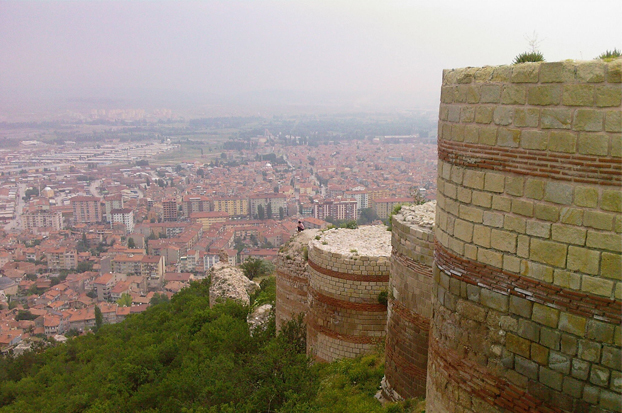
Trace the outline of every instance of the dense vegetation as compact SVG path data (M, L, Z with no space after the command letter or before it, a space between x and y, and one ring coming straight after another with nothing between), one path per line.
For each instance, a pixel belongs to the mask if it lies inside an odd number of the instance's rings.
M380 406L373 398L382 376L381 356L374 355L352 361L312 366L305 355L303 326L299 320L288 324L277 336L273 320L268 323L267 328L250 334L246 320L250 308L229 301L209 309L207 281L183 290L169 302L163 302L117 325L104 325L97 333L79 337L49 349L30 352L16 358L8 357L0 359L0 412L174 412L197 413L238 412L404 412L405 405ZM262 281L262 289L252 301L257 305L274 300L274 279Z

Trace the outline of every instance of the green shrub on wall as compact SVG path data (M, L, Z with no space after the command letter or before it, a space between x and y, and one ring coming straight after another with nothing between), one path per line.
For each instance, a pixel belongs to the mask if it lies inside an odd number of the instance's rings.
M526 52L522 53L515 57L513 64L516 64L530 62L539 62L544 61L544 58L541 52L533 51L531 52Z
M598 56L598 59L601 59L608 62L622 56L622 52L616 48L615 48L611 51L608 50Z

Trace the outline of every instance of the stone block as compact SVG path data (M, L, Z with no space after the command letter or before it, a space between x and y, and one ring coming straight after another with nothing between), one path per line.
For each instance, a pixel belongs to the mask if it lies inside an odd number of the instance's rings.
M501 103L511 105L522 105L526 103L526 91L525 86L521 85L505 85L502 92L501 97Z
M530 358L530 347L531 343L529 341L519 337L516 334L508 333L506 337L506 349L511 352L515 354L519 355L528 359Z
M593 365L591 369L590 376L590 383L599 386L604 387L608 387L610 373L609 369L604 368L598 365Z
M600 391L602 390L598 388L590 385L585 385L584 387L583 396L583 400L590 404L598 404L600 396Z
M580 133L579 136L577 148L579 153L589 155L605 156L608 154L609 146L609 138L606 134L594 133Z
M536 303L535 302L533 309L532 320L536 322L552 328L557 328L559 320L559 310ZM559 339L558 344L559 346Z
M567 131L551 131L549 135L548 144L548 149L555 152L574 153L576 152L577 141L577 137L576 133L571 132Z
M507 176L506 179L505 188L506 192L510 195L517 196L523 196L524 185L524 181L525 181L523 177L515 176Z
M544 196L545 186L545 182L539 179L527 179L525 186L525 194L524 192L525 197L532 199L541 200Z
M575 270L587 274L598 275L599 269L600 252L585 248L570 246L568 250L567 268L570 270Z
M505 82L509 81L512 75L512 66L504 65L505 66L500 66L494 67L490 80L493 82Z
M622 280L622 255L607 252L603 252L601 256L601 276L618 280Z
M513 107L498 106L494 109L493 116L493 120L496 125L502 126L506 126L512 124L513 120L513 115L514 111Z
M468 67L470 68L465 68L456 70L456 83L461 84L468 84L473 82L474 80L474 76L475 72L479 69Z
M539 382L547 386L556 390L561 391L562 389L563 377L561 373L554 371L543 366L540 366L539 373Z
M605 81L605 62L598 60L587 62L581 62L581 64L577 65L577 69L576 78L578 82L599 83Z
M567 334L562 334L561 341L561 351L565 354L572 356L576 355L578 347L578 340L574 336Z
M601 203L601 208L604 210L616 212L622 212L622 191L617 189L615 190L604 190L602 194Z
M610 297L613 291L614 286L614 282L609 280L597 277L593 277L588 275L582 275L582 285L581 290L589 293L605 297Z
M548 133L536 130L522 130L520 137L520 146L525 149L544 150L548 149Z
M595 90L595 102L597 107L620 107L622 100L622 88L619 84L614 86L597 86Z
M450 104L454 102L454 98L455 88L454 86L442 86L441 89L441 102L445 104Z
M571 375L576 378L581 380L585 380L588 378L590 367L590 363L576 358L572 359L571 371Z
M538 78L540 63L523 63L512 66L511 79L512 83L538 83Z
M486 248L490 248L490 236L491 228L481 225L475 225L473 233L473 242L478 245Z
M513 199L512 202L512 212L516 214L529 217L533 217L534 211L534 206L533 202L520 199Z
M518 147L520 143L521 139L521 131L518 129L513 129L499 128L497 135L497 145L504 147Z
M485 176L484 172L472 170L469 169L464 172L464 179L463 184L464 186L476 189L484 189L484 176Z
M496 145L497 134L498 128L496 127L480 127L478 131L478 140L480 144L492 146Z
M475 108L472 106L463 106L460 111L460 123L470 123L474 122L475 114ZM473 136L477 137L477 130L473 129L468 135L469 137ZM470 141L466 139L467 133L465 129L465 141ZM476 140L471 142L477 142Z
M579 274L563 270L556 269L554 272L554 284L561 287L566 288L570 288L575 290L579 290L581 285L581 275Z
M574 201L575 205L583 207L594 208L598 205L598 191L595 187L577 186L575 188Z
M572 122L572 109L560 108L543 108L541 115L541 129L570 129Z
M516 356L514 360L515 360L515 370L519 373L533 380L537 380L538 376L538 364L532 361L527 358Z
M493 72L495 67L491 66L480 67L474 74L474 79L476 83L489 82L492 77Z
M473 224L469 222L460 219L456 219L454 227L454 235L461 240L470 243L472 240L473 228Z
M587 328L587 332L586 336L588 339L595 340L602 343L612 343L614 338L615 325L592 319L588 321Z
M492 245L495 249L512 253L516 252L517 239L517 235L510 232L493 229L491 233L491 241Z
M484 211L483 216L483 224L487 226L499 228L503 227L503 224L504 218L503 214L488 211Z
M475 117L475 122L482 124L489 124L493 121L494 106L479 106L479 104L476 108Z
M481 323L485 322L487 313L485 309L478 305L466 300L459 300L456 307L458 313L467 318Z
M492 204L492 195L484 192L477 191L473 191L472 198L472 203L475 205L487 208L491 208Z
M543 326L540 333L540 344L541 344L553 350L560 350L561 333L555 329L550 329Z
M542 85L540 86L534 86L530 88L529 87L527 100L530 105L544 106L557 105L561 104L562 91L562 87L559 85Z
M520 257L524 258L528 258L529 254L530 242L531 238L527 236L523 235L519 235L518 238L517 255Z
M509 309L512 314L516 314L522 317L531 318L532 310L532 303L526 299L511 295L509 302Z
M615 215L610 213L605 213L593 210L586 210L584 214L583 221L583 225L589 227L597 229L613 231Z
M612 372L611 379L611 384L610 386L611 390L616 391L614 392L622 393L622 372L613 370Z
M478 248L478 261L479 261L485 264L491 265L498 268L502 268L503 262L503 254L499 253L495 251L483 248Z
M544 366L548 365L549 349L545 347L535 343L531 343L531 359L537 363Z
M482 223L483 215L483 210L476 208L467 206L463 205L460 205L459 214L460 218L471 222L478 223Z
M504 221L504 229L511 231L517 232L523 234L525 233L526 224L526 220L524 218L510 215L506 215Z
M527 320L520 318L518 324L518 328L517 332L519 336L526 339L536 343L539 341L540 331L540 327L537 323Z
M519 127L537 127L539 122L540 116L540 109L536 108L515 108L514 113L514 126Z
M501 95L501 86L493 84L488 84L481 86L480 93L481 93L480 98L480 103L499 103Z
M586 246L592 248L604 249L609 251L616 252L622 252L622 234L605 233L588 230L588 234L587 239Z
M605 131L610 132L622 132L622 111L615 110L613 111L607 111L605 114ZM619 142L622 140L618 139L617 151L613 152L618 155L613 155L620 157L620 147ZM516 115L515 120L516 122Z
M593 106L594 102L594 85L582 84L565 84L563 90L563 97L562 101L563 105L570 106Z
M469 284L468 286L467 284L467 296L468 300L474 302L479 303L480 299L481 287Z
M560 182L554 181L547 181L545 188L545 194L544 199L547 201L552 202L557 204L570 205L572 204L573 193L573 189L572 185Z
M565 312L561 312L560 316L559 325L559 329L565 332L573 334L577 336L584 337L586 333L587 319L583 317L572 314Z
M580 399L583 391L584 383L571 377L564 377L563 386L563 392L568 395L576 399Z
M569 82L574 81L575 71L576 71L574 65L563 62L543 62L540 67L540 75L539 79L541 83L554 83Z
M464 133L465 125L460 124L456 124L451 126L451 140L457 142L463 142L464 140ZM455 122L460 122L459 114L460 112L458 107L458 118ZM451 109L450 111L450 120L451 118Z
M551 351L548 362L548 366L553 370L561 373L567 376L570 372L571 366L571 358L564 354L555 351Z
M532 262L524 259L521 263L521 275L535 279L541 281L549 283L553 282L553 275L554 273L552 268L548 266Z
M581 226L583 219L583 209L563 207L560 211L560 221L565 224Z
M457 192L457 198L460 202L464 203L469 204L471 203L472 193L472 191L468 189L461 186L459 186ZM461 208L464 205L460 205Z
M578 131L587 131L598 132L603 130L603 126L604 116L603 112L591 109L577 109L575 112L573 122L573 130Z
M612 369L616 369L620 370L622 367L622 356L621 358L622 353L619 348L614 347L605 345L602 349L602 357L601 364Z
M560 243L542 240L535 238L531 240L530 255L530 259L545 264L551 265L556 267L565 268L566 260L567 246ZM507 223L507 216L506 221Z
M600 391L600 400L599 405L607 411L622 412L622 404L620 400L621 396L613 392L605 390Z
M480 294L480 303L488 307L501 312L507 312L509 305L509 296L505 295L483 288Z
M560 209L557 207L544 204L536 204L534 212L536 218L552 222L558 222L560 215Z
M622 83L622 62L619 58L607 64L606 81L610 83Z
M591 362L599 362L600 358L601 350L601 345L595 342L587 340L579 340L579 346L578 355L580 359Z
M584 245L585 243L587 231L585 229L561 224L553 224L552 227L552 240L577 245Z
M492 207L494 210L498 210L506 212L509 212L511 209L511 201L509 198L502 196L497 195L493 195L492 202Z
M548 239L551 235L551 224L543 222L531 220L526 222L526 231L527 235Z
M517 273L520 271L521 260L517 257L512 255L504 254L503 263L503 269L506 271Z

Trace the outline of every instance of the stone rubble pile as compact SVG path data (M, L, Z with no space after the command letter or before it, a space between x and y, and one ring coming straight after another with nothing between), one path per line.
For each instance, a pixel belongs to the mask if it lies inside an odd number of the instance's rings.
M209 274L211 279L209 298L211 308L219 301L230 299L238 301L245 305L250 305L250 296L260 288L258 283L250 280L246 277L241 269L219 262L210 268Z
M400 221L410 224L415 224L421 227L433 228L435 220L436 202L435 200L421 205L404 205L395 217Z

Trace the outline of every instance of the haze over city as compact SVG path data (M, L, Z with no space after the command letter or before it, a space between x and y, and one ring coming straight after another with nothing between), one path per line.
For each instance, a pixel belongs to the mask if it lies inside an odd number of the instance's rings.
M619 20L622 8L618 1L565 1L433 1L304 1L102 2L36 2L0 1L0 113L0 121L11 114L37 109L74 109L80 105L189 108L207 104L218 114L300 112L338 112L380 110L437 110L442 70L457 67L509 64L518 53L529 50L529 39L536 39L547 62L568 59L588 60L613 47L622 36Z

